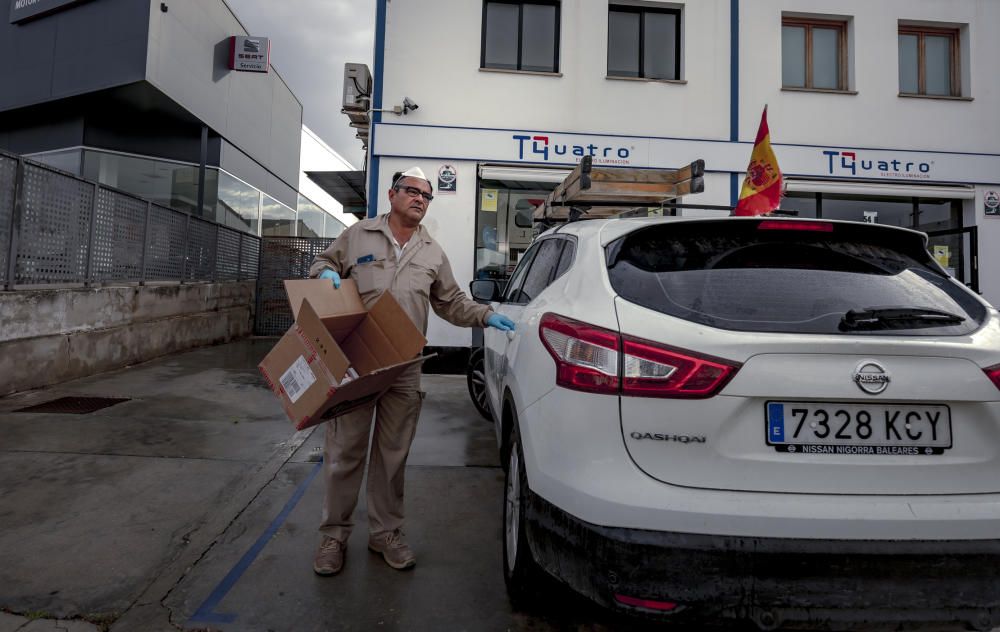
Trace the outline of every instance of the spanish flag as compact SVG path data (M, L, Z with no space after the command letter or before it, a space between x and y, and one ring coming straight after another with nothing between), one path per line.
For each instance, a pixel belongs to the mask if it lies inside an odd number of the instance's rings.
M767 213L779 207L782 185L782 175L775 156L771 148L767 120L767 107L765 106L753 148L746 176L744 180L739 200L733 214L737 216L753 216Z

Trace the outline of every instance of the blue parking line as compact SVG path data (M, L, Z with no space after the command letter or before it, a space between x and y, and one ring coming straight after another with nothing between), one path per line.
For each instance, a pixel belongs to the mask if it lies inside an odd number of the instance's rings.
M303 496L306 490L321 468L322 460L313 469L307 477L299 486L278 515L271 523L267 529L221 581L191 617L188 623L233 623L237 618L237 614L213 612L215 608L220 603L234 586L271 539Z

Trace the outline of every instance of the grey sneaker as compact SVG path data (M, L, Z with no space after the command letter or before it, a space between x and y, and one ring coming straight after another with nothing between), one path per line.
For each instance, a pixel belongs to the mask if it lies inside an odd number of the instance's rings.
M345 552L344 544L338 540L330 536L325 536L317 552L314 562L313 569L316 574L323 576L330 576L339 573L342 569L344 564Z
M415 566L416 560L413 552L403 539L403 532L399 529L370 535L369 539L368 548L373 552L381 554L388 565L399 570L407 569Z

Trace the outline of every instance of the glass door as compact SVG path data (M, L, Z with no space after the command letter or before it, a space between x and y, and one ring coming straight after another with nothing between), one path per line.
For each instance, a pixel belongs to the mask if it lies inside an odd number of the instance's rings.
M557 185L548 183L489 180L480 180L477 214L475 266L474 279L491 279L505 282L509 277L532 241L534 234L532 226L518 226L518 214L523 218L520 223L525 224L536 206L542 203L547 195Z
M933 258L952 276L974 291L979 293L978 262L977 254L978 248L978 239L977 226L957 229L934 231L927 231L928 237L928 249Z
M556 187L556 183L503 180L480 179L477 198L475 258L474 279L492 279L504 286L528 248L534 236L534 228L529 226L518 226L517 217L519 212L526 218L536 206L542 203L550 191ZM482 346L483 340L482 329L473 329L473 346Z

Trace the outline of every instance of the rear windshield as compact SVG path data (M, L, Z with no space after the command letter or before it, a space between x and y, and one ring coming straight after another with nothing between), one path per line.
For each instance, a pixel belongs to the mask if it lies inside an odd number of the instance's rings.
M654 225L625 235L607 246L606 255L611 285L623 299L656 311L718 328L743 331L837 334L898 334L920 336L964 335L980 327L987 313L983 304L959 284L932 267L930 257L917 235L868 225L826 224L830 232L760 229L786 220L719 222L680 222Z

